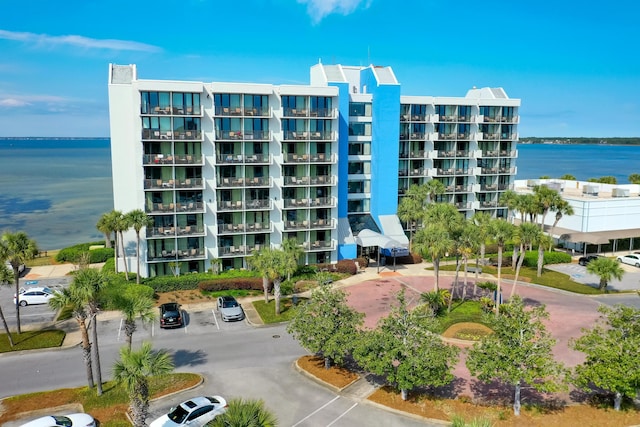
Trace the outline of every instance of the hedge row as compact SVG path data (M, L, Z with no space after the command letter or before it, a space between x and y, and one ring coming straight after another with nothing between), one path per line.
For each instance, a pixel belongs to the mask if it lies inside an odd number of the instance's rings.
M57 262L70 262L74 263L78 261L83 253L89 253L90 257L90 263L100 263L105 262L109 259L114 257L114 248L98 248L90 250L90 246L97 246L104 245L104 241L96 242L84 243L65 248L59 251L55 258Z
M572 259L571 255L563 252L551 251L553 252L545 251L543 259L543 265L566 263L571 263ZM538 250L526 251L525 257L523 263L524 266L533 268L537 268L538 258ZM503 266L511 266L513 251L503 252ZM497 257L493 257L489 260L493 263L497 263Z
M217 279L201 281L198 285L199 289L204 292L208 292L224 290L263 290L263 282L261 278L251 277L247 277L243 278Z
M160 276L144 279L144 284L152 288L157 292L167 292L177 290L192 290L198 288L199 283L207 281L214 281L221 280L225 281L239 279L257 278L261 280L257 272L245 270L230 270L218 275L207 273L194 273L177 276Z

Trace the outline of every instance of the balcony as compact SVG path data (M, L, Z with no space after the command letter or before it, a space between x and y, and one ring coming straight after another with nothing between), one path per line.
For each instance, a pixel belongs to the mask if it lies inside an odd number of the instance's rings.
M488 150L490 151L483 151L482 153L482 157L493 158L498 157L500 156L500 152L496 150L494 151Z
M167 165L176 164L199 165L203 165L203 156L199 155L183 155L161 154L145 154L143 157L143 165Z
M493 115L495 116L483 116L483 122L486 123L491 123L500 122L501 120L501 116L497 115Z
M265 141L267 142L271 140L271 135L270 131L266 130L260 131L256 130L252 131L230 130L216 130L216 141L227 141L231 140L234 141L238 140L261 141Z
M416 122L425 122L426 120L426 115L424 114L412 114L411 117L411 121Z
M146 229L146 236L150 238L157 237L172 237L179 236L177 237L188 236L204 236L205 232L204 227L200 226L192 226L174 227L173 226L167 227L152 227Z
M469 138L469 133L459 133L457 137L458 140L468 140Z
M270 117L271 111L268 106L249 106L239 107L219 106L215 107L214 115L217 116L227 117L230 116L251 116L266 117Z
M457 120L457 116L455 115L440 115L439 117L439 121L444 122L456 122Z
M498 204L498 202L496 201L480 201L479 206L480 209L495 208L497 208Z
M216 154L216 164L240 164L244 163L257 164L271 164L272 160L271 155L257 154L246 155L238 154Z
M166 261L186 260L205 259L205 250L201 248L184 248L186 249L170 250L163 250L159 253L155 253L151 250L148 254L147 259L149 262Z
M179 189L185 189L193 188L200 189L204 188L204 180L201 178L190 178L192 179L176 180L172 179L168 180L156 179L144 179L144 188L157 190L158 189L166 190Z
M317 240L312 242L306 241L301 245L304 250L308 252L321 251L331 250L335 249L335 240L321 241Z
M271 113L270 108L267 106L261 106L249 107L245 106L243 110L244 115L246 116L269 117L270 117Z
M254 244L256 245L245 245L233 246L235 245L227 246L220 246L218 251L220 257L226 258L238 256L246 256L251 255L265 247L268 247L268 245Z
M284 163L313 163L315 164L320 163L320 164L324 163L328 164L335 163L336 159L336 155L327 153L305 154L283 154Z
M310 117L327 118L335 118L336 116L336 111L338 111L334 108L311 108L310 113Z
M293 141L304 141L309 140L309 132L305 131L285 131L284 133L283 131L283 136L284 140Z
M456 157L456 151L454 150L436 150L435 153L435 158L452 158Z
M511 175L516 173L516 168L514 167L500 167L498 171L499 174L509 174Z
M242 233L271 232L270 222L254 222L256 223L220 224L218 227L218 235L235 234Z
M498 168L496 167L481 167L480 170L480 174L485 175L489 175L498 174Z
M319 175L311 177L307 176L302 176L298 177L294 176L284 176L284 184L287 185L297 186L318 185L328 185L326 184L334 185L335 180L335 176L325 175Z
M174 139L177 140L202 140L202 133L199 131L192 130L194 131L174 131Z
M332 219L315 219L310 221L308 220L296 221L290 220L284 221L284 230L288 231L295 230L325 229L331 229L335 228L335 221Z
M218 179L218 187L227 188L252 187L269 187L272 185L270 177L264 177L244 178L242 177L238 178L228 177Z
M510 150L512 151L505 150L501 150L499 154L500 157L515 158L517 157L517 150Z
M415 168L410 170L409 171L409 175L414 177L425 176L425 170L422 168Z
M470 202L454 202L453 205L459 210L467 210L472 209L472 203Z
M330 131L313 131L311 132L310 133L310 139L316 141L316 140L323 141L331 141L335 139L335 135L334 132Z
M309 110L305 108L284 108L283 111L283 117L309 117ZM318 111L320 110L315 110Z
M466 150L458 150L455 152L455 156L459 158L467 158L470 156L470 152Z
M201 202L179 202L175 203L154 203L146 208L147 213L155 214L178 213L199 213L204 212L204 204Z
M455 133L439 133L438 136L439 139L446 140L455 140L457 136L457 134Z
M498 184L481 184L480 187L480 191L486 192L497 191L498 191Z
M310 208L330 207L334 206L334 198L330 197L324 197L322 198L313 198L291 199L284 199L284 208L287 209Z
M419 141L425 140L425 133L423 132L412 132L411 134L410 132L409 139L412 140L421 140Z
M185 130L168 131L153 129L142 129L142 139L145 140L202 140L202 132L199 130L193 130L183 131Z
M432 168L434 169L430 169L429 174L431 176L450 176L455 175L455 169L451 168L444 169L442 168Z

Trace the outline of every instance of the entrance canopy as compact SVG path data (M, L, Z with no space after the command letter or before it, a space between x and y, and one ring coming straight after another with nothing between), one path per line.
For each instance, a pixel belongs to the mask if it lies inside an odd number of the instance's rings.
M358 245L364 247L369 247L376 246L380 248L382 253L387 256L405 256L409 255L409 251L405 245L392 238L383 235L369 229L362 229L355 239Z

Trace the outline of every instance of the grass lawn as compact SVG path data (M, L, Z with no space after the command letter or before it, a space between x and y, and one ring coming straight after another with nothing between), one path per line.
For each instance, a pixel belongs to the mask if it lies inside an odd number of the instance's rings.
M0 334L0 353L15 351L38 349L44 348L59 347L61 346L66 334L63 330L37 330L35 331L24 331L20 334L12 333L12 337L15 345L12 349L9 343L6 333Z
M0 414L0 424L16 419L18 414L50 407L50 408L75 403L81 404L85 412L90 414L99 421L101 427L131 427L125 415L129 405L129 399L125 389L113 381L103 383L103 395L98 397L94 389L83 387L34 393L11 397L3 400L3 410ZM191 387L199 383L201 378L198 374L178 373L152 378L150 382L150 395L155 398Z
M523 266L520 271L518 281L533 283L552 288L559 289L579 294L591 295L602 294L602 291L587 285L573 281L568 275L554 271L548 270L543 268L541 277L537 277L537 269ZM509 267L503 267L501 271L502 278L507 279L511 279L515 278L515 270ZM482 272L488 274L497 275L497 267L489 266L482 266ZM444 265L439 268L443 271L455 271L455 265Z
M252 303L264 323L267 324L289 321L294 313L292 300L291 297L281 298L280 305L280 315L275 315L275 300L271 297L268 304L261 300L255 301ZM302 302L302 298L298 298L298 302Z
M438 316L441 327L441 333L448 329L452 325L458 323L467 323L467 322L487 325L483 320L484 313L482 309L482 304L477 301L466 300L462 302L459 300L454 300L452 304L452 308L450 313L447 313L447 307L443 308L442 314Z
M54 250L50 251L47 251L47 256L42 255L30 260L25 263L27 267L31 267L49 265L54 265L59 263L54 259L59 251L60 250Z

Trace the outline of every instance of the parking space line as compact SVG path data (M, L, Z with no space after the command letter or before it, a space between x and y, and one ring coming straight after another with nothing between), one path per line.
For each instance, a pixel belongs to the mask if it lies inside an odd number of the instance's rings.
M218 330L220 330L219 323L218 323L216 314L214 309L212 309L212 312L215 323Z
M155 322L151 323L151 336L154 337L155 327Z
M184 330L185 334L188 334L188 324L183 321L184 326ZM182 311L182 316L183 320L185 317L185 313L183 309ZM191 315L189 315L189 323L191 320Z
M121 332L123 324L124 319L122 318L121 318L118 330L117 339L117 341L120 341Z
M299 425L303 422L311 417L335 401L340 398L340 396L336 396L336 397L325 404L308 415L292 426L293 427L295 427Z
M356 406L358 405L358 403L354 403L350 408L345 411L330 423L329 424L328 423L326 427L330 427L349 412Z

